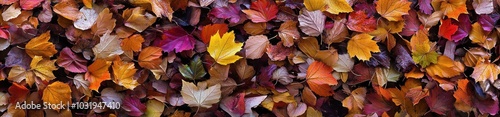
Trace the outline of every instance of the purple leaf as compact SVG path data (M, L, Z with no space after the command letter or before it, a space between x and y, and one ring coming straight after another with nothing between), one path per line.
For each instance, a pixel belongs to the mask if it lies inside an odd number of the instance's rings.
M175 50L176 54L177 53L187 50L191 50L194 48L195 40L193 36L189 34L181 27L175 27L168 30L163 33L162 40L158 41L156 41L155 46L159 46L160 47L166 52L171 52Z
M139 116L143 115L146 110L146 106L140 102L140 101L137 97L133 96L126 96L124 100L123 101L123 107L122 107L126 112L127 110L127 114L131 116Z
M369 93L371 94L367 94L363 111L366 114L371 114L376 113L377 115L381 115L385 112L391 110L391 106L387 103L386 102L381 96L376 93Z
M56 61L59 66L63 67L68 71L75 73L83 73L87 71L87 60L83 59L82 57L78 56L74 53L72 51L70 48L67 47L63 49L62 50L59 57L58 57L57 61Z
M441 115L445 115L446 113L454 108L454 105L455 99L452 91L445 91L438 86L436 86L430 90L430 95L427 97L425 97L425 101L426 101L431 111Z
M404 36L411 36L416 33L419 29L420 24L421 24L418 18L417 14L414 10L410 10L409 13L409 15L404 15L403 17L405 20L405 25L402 32L400 34Z
M419 7L421 12L425 14L431 14L433 9L433 7L431 5L431 0L418 0Z
M457 32L456 32L452 35L451 39L455 41L453 42L457 42L468 36L469 31L470 33L471 28L471 24L472 24L470 20L468 15L467 14L463 14L459 16L458 28ZM452 22L457 22L453 20Z
M24 52L26 51L20 49L16 47L13 47L9 52L7 55L5 62L6 62L5 65L7 67L20 66L26 69L27 69L31 68L29 66L32 60L32 58L28 55Z
M275 87L274 83L271 82L271 78L273 73L277 68L278 67L274 64L271 65L266 67L260 70L260 73L257 77L257 81L260 86L263 86L269 88L275 89Z
M482 27L484 31L489 32L493 30L495 24L495 20L488 15L482 14L484 15L480 15L478 20L479 24L481 24Z
M354 85L367 81L371 80L373 75L374 75L375 71L376 70L372 67L367 66L365 63L359 63L353 66L352 72L349 72L348 79L346 83L349 85Z
M25 29L21 28L17 28L17 26L15 25L9 25L8 31L10 32L10 39L11 45L14 45L23 43L28 41L35 37L37 33L37 29L35 29L32 27L27 28Z
M364 2L363 3L357 4L355 5L353 9L355 10L353 11L357 11L361 10L365 12L367 16L367 17L371 17L376 14L377 14L377 12L375 6L375 5Z
M415 64L411 56L406 48L400 44L396 44L392 51L393 52L392 55L395 56L396 69L400 72L406 73L410 71L413 67Z
M229 22L232 23L236 23L240 21L240 17L241 11L240 7L234 4L231 4L225 7L218 7L214 8L210 11L209 15L212 15L216 17L216 18L229 19Z
M381 66L387 68L391 67L390 66L391 57L390 59L389 54L386 48L384 47L386 46L379 46L379 47L381 51L382 52L372 54L372 56L369 60L369 61L366 62L367 65L371 67L376 67Z

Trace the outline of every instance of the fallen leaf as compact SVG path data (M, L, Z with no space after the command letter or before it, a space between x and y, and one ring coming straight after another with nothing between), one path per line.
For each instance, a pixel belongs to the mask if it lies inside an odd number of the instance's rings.
M139 34L135 34L122 40L121 46L119 46L123 49L122 50L126 51L130 51L137 52L141 51L142 45L143 42L145 41L143 37Z
M140 32L144 31L147 27L151 26L156 20L156 17L149 13L145 12L145 9L144 9L140 7L136 7L136 8L124 10L122 15L125 20L124 25L137 31Z
M165 108L165 107L164 103L161 102L153 99L146 101L146 109L147 107L146 111L145 116L150 117L160 117L162 114Z
M211 36L217 33L218 32L226 32L230 29L228 29L228 25L226 24L208 24L210 25L205 25L201 30L201 37L202 41L206 44L209 44L210 40L211 40ZM218 34L221 36L223 36L223 34L221 33Z
M76 1L70 0L62 0L62 1L53 6L53 11L58 14L69 20L74 21L78 20L82 15L82 14L78 9L78 3L77 5Z
M425 99L431 111L437 113L441 115L444 115L449 111L453 109L453 103L455 102L455 98L453 98L453 93L450 91L445 91L439 87L436 86L430 90L430 96L426 97Z
M347 108L348 109L350 114L358 113L359 114L364 107L364 104L367 91L363 86L352 91L351 94L342 101L342 106Z
M70 48L66 47L67 48L63 48L56 62L57 62L58 66L64 67L65 69L65 70L76 73L82 73L87 72L87 60L83 59L81 56L77 56Z
M307 82L312 91L321 96L329 96L333 94L333 90L329 87L332 85L336 85L338 83L331 73L334 69L321 62L317 61L316 61L311 64L307 70L306 76Z
M284 46L289 47L294 45L294 41L298 39L300 39L300 34L297 28L297 23L296 21L288 20L286 21L280 25L279 31L278 34L282 41Z
M132 90L136 87L140 85L134 77L135 74L137 70L134 65L133 63L124 62L120 60L116 61L114 61L112 66L114 79L113 78L113 82L128 89Z
M115 19L112 17L113 15L108 8L106 8L100 12L94 24L91 28L92 33L96 35L102 35L108 32L111 32L115 27L116 19Z
M349 40L347 47L348 52L350 57L356 57L361 60L366 61L370 59L372 55L371 56L371 52L380 52L380 50L378 46L374 40L372 40L373 36L371 36L365 33L360 34L356 35Z
M164 52L171 52L175 50L176 53L182 52L183 51L190 50L194 49L195 44L195 40L193 36L187 33L182 27L176 26L176 27L169 29L163 32L162 40L156 44L155 45L162 48Z
M468 14L466 5L466 1L462 0L450 0L446 1L435 1L437 2L441 2L440 5L440 11L441 9L444 13L444 15L448 16L450 18L454 18L452 19L458 20L459 15L462 14Z
M425 68L428 74L432 76L437 76L445 78L450 78L454 76L460 75L461 72L457 70L457 67L449 57L443 56L439 56L437 59L437 63L435 64L433 64Z
M324 9L322 8L324 8L326 4L325 1L321 0L304 0L304 4L305 8L309 11L322 10Z
M70 104L71 102L71 90L69 85L68 84L57 81L47 85L47 86L43 91L43 93L42 100L47 103L50 104L60 104L58 103L66 104ZM51 108L57 111L61 110L59 109L64 109L64 107L58 107L54 108ZM70 106L68 105L67 105L68 107ZM62 106L64 106L63 104Z
M195 81L199 80L205 76L207 74L203 66L199 56L195 56L192 61L190 61L189 65L185 65L179 66L179 71L182 75L185 78L191 81Z
M230 4L224 7L216 7L211 10L209 14L214 16L218 18L227 19L229 19L229 22L232 23L236 23L240 22L241 18L240 18L242 14L241 11L242 11L240 7L235 4ZM256 11L251 10L250 12L254 13Z
M306 34L310 36L318 36L323 33L325 22L326 16L322 14L322 12L317 10L315 11L308 11L304 9L303 9L301 14L298 17L299 24L299 28Z
M156 17L160 17L164 16L168 18L171 22L172 20L174 11L171 6L172 1L170 0L151 0L150 2L152 9L152 10L156 15Z
M14 5L10 5L6 10L2 12L2 17L3 21L8 21L17 17L21 14L21 9L18 4L12 4Z
M73 24L74 27L81 30L86 30L91 28L94 24L99 16L95 9L91 9L84 7L83 7L79 10L82 14L82 16L76 20Z
M36 76L45 81L50 81L56 78L52 72L58 69L54 64L57 61L55 60L50 60L43 58L40 56L35 56L31 62L30 66L31 68L31 69Z
M32 39L26 44L26 46L25 50L28 55L33 58L35 56L51 57L58 52L57 51L55 48L54 43L53 45L50 41L49 43L50 35L50 31L47 31L39 36Z
M100 42L92 48L93 51L96 59L101 59L112 60L115 56L119 56L120 55L124 52L121 48L120 43L121 45L121 40L116 36L118 35L111 35L109 31L108 33L106 33L101 37L100 38Z
M499 73L500 75L500 68L498 65L491 63L487 61L485 62L478 62L474 68L474 70L472 74L470 76L475 79L476 82L484 82L487 80L491 81L489 82L495 82L498 78Z
M267 47L271 44L270 43L267 37L263 35L258 35L256 36L250 36L247 40L244 47L245 53L245 57L251 59L258 59L262 57L262 54L263 56L265 52Z
M353 10L351 6L348 2L347 0L329 0L325 1L327 5L327 7L326 11L333 14L346 13L352 12Z
M483 14L489 14L493 12L494 10L494 5L493 0L473 0L472 4L474 9L476 13L480 15Z
M438 35L445 38L449 40L452 40L452 38L451 38L454 33L458 30L458 26L454 24L452 24L452 20L450 19L444 19L446 20L441 20L441 26L440 24Z
M481 25L477 22L472 25L472 29L469 35L469 37L472 42L473 43L478 44L484 47L484 48L489 50L493 48L496 44L497 39L493 39L488 37L486 32L481 28Z
M143 49L139 55L138 61L140 66L149 69L155 69L160 68L160 64L162 63L161 55L162 57L162 52L161 48L157 47L154 47L150 46L152 47L147 47Z
M212 107L212 104L218 103L221 95L220 96L221 92L220 89L221 85L219 84L214 85L207 88L207 86L206 82L200 82L196 85L192 83L187 82L183 80L182 83L182 87L181 94L185 103L187 104L191 107L199 107L208 108Z
M122 107L126 112L127 110L127 114L131 116L139 116L143 115L146 110L146 106L140 102L139 98L132 96L128 96L124 98L123 103L123 107Z
M13 85L11 85L8 89L8 91L11 96L9 99L9 101L12 105L13 104L17 102L21 102L25 101L27 96L30 92L25 86L17 83L13 83Z
M267 22L275 18L276 18L276 14L278 13L278 9L277 5L273 2L269 0L257 0L251 3L250 10L242 10L242 12L243 12L247 15L248 19L250 19L253 21L251 22L258 23Z
M412 57L415 62L424 68L432 64L433 64L437 63L438 57L439 55L433 50L431 50L431 42L430 42L428 37L423 30L421 30L416 32L418 33L411 37L410 43L412 50L411 48L412 53Z
M86 74L85 75L85 79L90 82L89 89L93 90L98 91L99 88L102 81L109 80L111 79L110 75L109 70L108 70L111 65L111 63L112 62L101 59L96 59L92 64L88 66L88 70Z
M367 14L363 11L357 11L349 13L349 16L346 24L349 29L354 31L361 32L369 32L374 31L377 27L377 22L375 18L367 16Z
M299 103L296 105L292 104L288 104L287 108L287 112L290 117L297 117L305 113L307 108L307 105L303 103Z
M410 2L406 0L380 0L376 2L376 9L379 14L383 17L390 21L398 21L403 20L402 14L403 15L407 15L410 8L411 2Z
M240 51L242 46L243 46L243 43L236 43L234 39L235 39L235 36L233 31L230 32L226 32L222 37L219 35L220 31L211 37L210 44L207 49L207 50L212 58L213 57L216 62L222 65L225 65L233 63L243 57L241 57L237 55L233 55Z

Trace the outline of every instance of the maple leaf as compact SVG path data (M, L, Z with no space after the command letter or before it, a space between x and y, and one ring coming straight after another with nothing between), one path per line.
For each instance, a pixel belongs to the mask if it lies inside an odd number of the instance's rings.
M301 31L310 36L317 36L323 33L326 16L322 14L322 12L317 10L315 11L308 11L304 9L302 11L302 14L298 16L299 23L299 27L301 30Z
M208 44L210 41L211 36L217 33L217 32L226 32L230 29L228 29L228 25L226 24L208 24L210 25L203 26L203 28L201 30L201 37L202 41L206 44ZM224 36L222 35L224 34L220 33L220 36Z
M137 31L140 32L144 31L144 30L150 26L156 21L156 17L149 13L145 12L145 9L144 9L140 7L136 7L136 8L124 10L122 16L125 20L124 25Z
M451 38L454 33L458 30L458 26L454 24L452 24L452 20L448 18L449 19L441 20L441 26L440 24L438 35L443 37L449 40L452 40L452 38Z
M428 74L432 76L437 76L445 78L450 78L454 76L460 75L461 72L457 70L457 66L455 64L453 60L446 56L439 56L437 59L437 63L430 65L425 68Z
M145 41L143 37L139 34L135 34L122 40L121 46L122 50L127 51L139 52L140 51L142 47L142 43Z
M359 59L365 61L369 60L372 57L371 52L380 52L379 46L376 44L377 42L371 39L374 37L364 33L356 35L350 39L347 46L347 50L349 54L350 57L354 57L355 56Z
M97 59L92 64L88 66L88 70L86 74L85 75L85 79L90 82L89 89L93 90L98 91L101 82L106 80L110 80L111 79L110 75L109 70L108 70L111 65L111 63L112 62L101 59Z
M192 61L190 61L189 65L185 65L179 66L179 72L181 73L183 77L188 79L192 81L200 80L202 78L206 75L206 72L203 66L199 56L195 56Z
M253 2L252 3L250 7L251 10L243 10L241 11L248 15L247 16L252 22L257 23L267 22L275 18L276 18L276 14L278 13L278 9L277 5L269 0L257 0Z
M409 2L406 0L380 0L376 2L376 9L379 14L383 17L390 21L398 21L403 20L402 14L403 15L407 15L410 8L411 2Z
M99 43L92 48L93 51L96 59L103 59L110 60L117 56L121 55L124 51L120 48L121 40L116 36L118 35L111 35L109 31L108 33L106 33L101 37L100 38L100 43Z
M145 47L147 48L143 49L139 55L138 61L140 66L145 68L148 69L155 69L159 68L161 63L162 63L162 59L161 58L162 52L161 48L157 47L149 46L151 47Z
M218 34L221 32L218 32L214 35L211 37L210 44L207 49L207 50L212 58L218 63L222 65L225 65L230 64L235 62L241 58L243 57L238 56L233 54L235 54L240 51L242 46L243 46L243 43L237 43L233 40L235 40L235 35L233 31L230 32L226 32L222 37Z
M80 18L82 14L78 9L78 3L77 5L76 1L70 0L62 0L62 1L53 6L53 11L58 14L65 18L70 20L75 21L79 18Z
M100 12L97 18L95 23L94 24L91 28L92 33L98 35L102 35L109 31L111 32L115 27L116 19L115 19L112 17L113 15L108 8L106 8Z
M51 56L58 52L57 51L55 48L54 43L53 45L50 41L49 43L50 35L50 31L47 31L39 36L32 39L26 44L25 50L28 55L33 58L35 56L51 57L53 57Z
M134 76L137 70L134 65L133 63L129 63L118 60L119 61L114 61L112 66L114 79L113 80L115 83L128 89L132 90L139 85L141 85L136 81L138 80L134 80Z
M330 72L332 72L333 68L321 62L317 61L314 61L308 68L306 73L306 77L307 83L311 89L312 91L321 96L329 96L333 94L333 90L329 87L332 85L336 85L337 83L336 79L331 74Z
M193 36L187 33L182 27L178 26L175 27L165 31L164 32L162 36L162 40L157 43L156 46L160 47L166 52L171 52L175 50L176 54L177 53L187 50L191 50L193 49L195 44L195 40Z
M464 0L447 0L445 1L437 1L435 2L440 2L440 10L442 10L446 16L450 17L448 18L454 18L452 19L458 20L459 15L462 14L468 14L467 8L466 5L466 1ZM433 4L434 6L434 3Z
M270 43L267 37L263 35L259 35L255 36L250 36L247 40L244 47L245 53L245 57L249 59L257 59L261 58L264 53L265 53L266 49L270 44Z
M87 66L86 68L87 62L88 61L82 58L83 57L77 56L75 53L74 54L70 48L66 47L67 48L63 48L59 56L56 61L59 66L63 67L67 70L71 72L78 73L83 73L87 71Z
M182 83L182 87L181 94L185 103L189 105L191 107L198 107L209 108L213 106L211 105L217 103L220 101L221 91L220 92L221 85L219 84L214 85L207 88L207 83L205 82L200 82L196 85L192 83L187 82L183 80Z
M430 64L437 63L437 59L439 55L436 52L436 51L431 50L431 43L428 38L427 34L422 30L416 32L418 33L411 37L410 43L412 50L411 48L412 53L412 57L415 62L416 63L420 65L424 68L430 65Z
M472 42L473 43L478 44L482 46L486 49L490 50L491 49L496 45L497 39L495 38L491 38L487 37L487 36L486 32L482 29L480 24L477 22L472 25L472 29L470 33L469 37Z
M35 56L32 61L30 65L31 69L35 75L43 80L48 81L52 80L56 78L53 73L52 71L54 71L58 69L54 64L56 62L55 60L51 60L45 59L40 56Z
M312 11L319 10L323 10L323 8L324 8L326 4L324 0L304 0L304 5L307 10Z
M363 11L356 11L350 13L346 24L349 29L354 31L361 32L370 32L376 29L377 27L377 22L375 18L374 17L370 17Z
M361 111L364 107L364 103L367 91L363 86L352 91L351 94L342 101L342 106L347 108L349 110L349 114L361 113Z
M475 79L476 82L483 82L487 80L491 81L489 82L495 82L498 78L499 73L500 75L500 68L498 65L491 63L487 61L485 62L478 62L474 69L473 74L472 72L471 77Z
M300 38L300 33L297 29L297 23L296 21L288 20L286 21L280 25L280 26L278 34L282 41L284 46L288 47L293 46L295 40Z
M353 10L351 6L348 2L347 0L327 0L325 1L327 5L325 6L327 6L326 11L333 14L346 13L352 12Z
M47 85L43 91L43 93L42 100L47 103L52 104L57 104L61 103L66 104L70 104L71 102L71 89L69 85L65 83L58 81L57 81ZM58 108L53 108L54 110L59 111L60 109L64 109L64 107L60 107Z

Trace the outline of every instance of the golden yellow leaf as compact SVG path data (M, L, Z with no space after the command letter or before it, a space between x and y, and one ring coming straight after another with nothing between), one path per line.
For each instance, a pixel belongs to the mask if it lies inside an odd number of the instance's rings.
M352 12L353 10L351 6L347 1L348 0L326 0L327 7L326 11L333 14L346 13Z
M213 86L207 88L207 83L205 82L198 82L198 85L192 84L194 83L187 82L183 80L182 83L182 87L181 94L184 101L187 104L191 107L198 107L209 108L213 106L211 105L217 103L220 101L221 95L221 89L220 91L221 85L217 84Z
M471 77L475 79L476 82L490 80L491 83L495 82L498 78L499 73L500 75L500 68L498 65L491 63L487 61L485 62L481 62L477 64L474 68L474 70L472 74L471 73Z
M71 89L69 85L65 83L59 82L61 81L57 81L50 84L43 90L43 94L42 99L43 101L49 104L57 104L61 103L66 104L70 104L71 102ZM62 108L54 108L54 110L59 111L59 109L64 109ZM67 107L70 105L66 106Z
M306 116L309 117L322 117L322 112L319 111L314 109L315 108L309 107L308 107L306 111Z
M406 15L410 9L411 2L410 2L406 0L378 0L380 1L376 2L376 9L379 14L383 17L390 21L398 21L403 20L402 15Z
M114 62L112 67L113 71L114 78L113 81L117 84L121 86L123 86L128 89L133 90L136 86L141 85L136 81L138 80L134 80L134 76L137 70L134 65L134 63L129 63L119 60Z
M323 10L323 9L325 6L326 5L325 0L304 0L304 3L303 3L307 10L312 11L319 10Z
M92 8L93 0L82 0L84 4L84 6L88 8Z
M32 60L30 65L31 69L35 75L43 80L48 81L52 80L56 78L52 72L58 69L55 65L56 60L52 60L44 59L43 57L39 56L35 56Z
M26 44L26 46L25 50L28 55L33 58L35 56L51 57L58 52L56 50L54 45L50 42L47 41L50 39L50 31L47 31L39 36L32 39Z
M144 11L146 10L140 7L135 7L137 8L123 10L125 11L123 13L122 15L125 20L124 25L137 31L140 32L144 31L147 27L151 26L156 20L156 17L151 14L147 12Z
M121 44L122 49L125 51L131 51L138 52L140 51L142 47L142 43L144 42L144 38L139 34L135 34L127 38L123 39L122 43Z
M350 39L348 43L347 48L348 53L351 58L355 56L359 59L364 61L368 61L371 57L371 52L380 52L379 46L378 46L376 41L372 40L373 36L371 36L365 33L360 34L356 35Z
M472 29L470 33L469 37L472 42L473 43L478 44L484 47L484 48L489 50L496 46L497 39L495 38L489 38L485 31L484 31L482 27L479 23L480 22L477 22L472 25Z
M439 11L443 11L445 15L456 20L458 20L459 15L462 14L468 14L467 8L466 5L466 0L450 0L440 1L436 0L436 2L441 2ZM435 8L435 10L439 10L438 9ZM433 5L434 7L434 2Z
M243 43L236 43L235 40L235 35L233 31L226 33L221 37L220 36L218 31L216 34L211 37L210 43L207 49L207 50L212 58L213 57L216 62L222 65L227 65L235 62L241 58L243 58L237 55L234 55L241 50L243 45Z
M425 68L428 74L432 76L438 76L444 78L450 78L454 76L460 75L460 71L458 71L458 69L453 60L446 56L439 56L436 64L433 64Z
M420 30L411 38L410 42L412 54L412 58L415 62L416 63L420 65L424 68L432 64L437 62L437 59L438 55L436 51L432 50L431 49L431 43L425 31L421 30Z

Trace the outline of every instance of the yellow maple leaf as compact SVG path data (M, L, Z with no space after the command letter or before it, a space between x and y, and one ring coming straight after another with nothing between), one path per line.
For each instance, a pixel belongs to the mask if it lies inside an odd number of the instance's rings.
M324 1L325 0L304 0L304 3L303 3L307 10L312 11L318 10L322 10L325 6L326 5Z
M406 15L410 9L411 2L409 2L406 0L380 0L375 4L377 4L376 7L377 12L383 17L390 21L398 21L403 20L402 15Z
M495 82L498 78L499 73L500 75L500 68L498 65L491 63L487 61L485 62L478 62L478 63L474 68L474 70L472 74L471 73L471 77L475 79L477 81L475 82L490 80L490 82Z
M50 42L47 41L50 39L50 31L47 31L39 36L32 39L26 44L25 52L31 57L37 56L50 57L51 57L58 52L57 51L54 45Z
M156 18L154 15L144 11L146 10L140 7L135 7L137 8L128 9L124 10L123 14L122 15L124 19L126 19L126 21L124 23L124 25L137 31L140 32L144 31L147 27L151 26L156 20Z
M215 35L214 34L211 38L210 43L207 49L207 50L212 58L213 57L216 62L222 65L227 65L235 62L241 58L243 58L237 55L234 55L241 50L243 45L243 43L237 43L234 41L235 37L234 31L230 31L232 32L225 33L221 38L218 31Z
M491 49L494 47L495 47L497 40L496 38L492 38L488 39L487 35L480 24L478 23L480 22L477 22L473 24L472 27L469 38L472 42L473 43L478 44L485 48L486 49L490 50Z
M347 48L348 53L351 58L355 56L359 59L365 61L369 60L372 57L371 52L380 52L379 46L378 46L376 41L372 40L373 36L368 35L370 34L363 33L361 34L356 35L350 39L348 43Z
M221 85L217 84L213 86L207 87L207 83L205 82L199 82L198 85L192 84L194 83L187 82L183 80L182 83L182 87L181 94L184 101L187 104L191 107L200 107L209 108L213 106L211 105L217 103L220 101L221 95L221 89L220 91Z
M43 80L48 81L52 80L56 78L53 73L52 71L58 70L57 69L57 68L54 64L56 60L52 60L44 59L43 57L39 56L35 56L32 60L30 65L31 69L37 77L41 78Z
M438 76L444 78L450 78L454 76L460 75L460 72L452 59L446 56L441 55L441 56L438 57L437 62L437 63L431 65L425 68L428 74L432 76Z
M43 90L43 94L42 99L43 101L49 104L59 104L61 103L66 104L71 103L71 89L69 85L65 83L57 81L50 84ZM54 110L58 111L64 108L54 108Z
M132 90L137 86L140 84L136 81L138 80L134 80L134 76L137 70L135 67L134 63L130 63L121 61L122 60L118 60L114 62L112 67L113 71L114 78L113 81L114 82L119 85L131 90Z
M439 11L443 11L445 15L456 20L458 20L459 15L462 14L468 14L467 8L466 5L466 0L444 0L442 1L436 0L436 2L441 2ZM433 0L433 5L435 8L435 4ZM438 11L436 8L434 9L437 11Z
M432 50L431 49L431 43L426 33L426 31L420 30L411 38L410 42L412 54L412 57L415 62L420 65L424 68L431 64L436 63L438 55L436 51Z
M353 10L350 4L345 0L326 0L327 8L326 6L326 11L333 14L346 13L352 12Z

